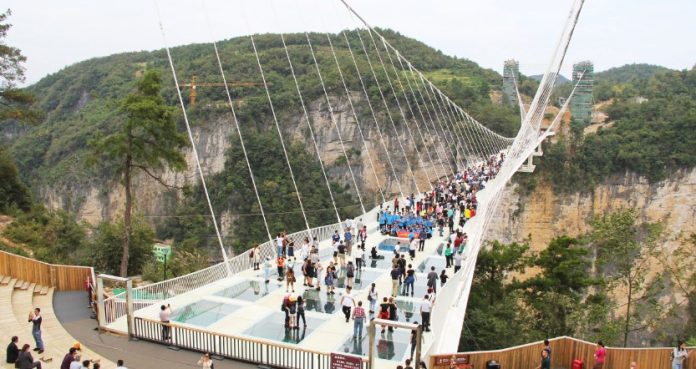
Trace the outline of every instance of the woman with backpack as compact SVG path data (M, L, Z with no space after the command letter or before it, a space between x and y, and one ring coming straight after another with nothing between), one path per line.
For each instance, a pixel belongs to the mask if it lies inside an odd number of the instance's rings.
M353 261L348 261L348 263L346 269L346 276L347 278L346 283L346 287L353 287L353 282L355 275L355 268L352 262Z

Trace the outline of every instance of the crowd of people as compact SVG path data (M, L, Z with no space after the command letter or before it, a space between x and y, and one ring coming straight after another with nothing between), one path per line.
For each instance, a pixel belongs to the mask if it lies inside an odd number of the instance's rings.
M20 345L18 336L13 336L6 349L6 363L13 364L15 368L26 369L42 368L42 361L34 358L32 352L36 352L40 355L44 352L43 345L40 350L37 346L31 351L31 345L27 343ZM101 364L99 359L87 359L81 352L81 346L79 342L75 342L64 356L60 365L60 369L101 369ZM118 359L116 369L127 369L123 360Z

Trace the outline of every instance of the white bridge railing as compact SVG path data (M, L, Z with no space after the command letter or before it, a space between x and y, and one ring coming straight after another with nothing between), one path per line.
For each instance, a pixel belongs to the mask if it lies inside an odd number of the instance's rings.
M139 287L132 289L134 311L160 303L165 300L194 290L228 277L228 270L223 262L204 269L171 279ZM342 232L343 228L341 222L313 228L309 232L305 230L293 233L288 236L289 240L300 246L308 236L310 240L315 236L319 242L329 239L337 231ZM105 311L105 321L99 324L105 326L126 315L126 305L125 292L110 297L104 300L104 305L99 307ZM253 267L253 261L250 255L251 249L231 258L228 262L232 273L238 273ZM259 259L263 260L268 256L275 259L276 255L275 241L268 241L258 246ZM368 216L377 210L376 209L363 216Z

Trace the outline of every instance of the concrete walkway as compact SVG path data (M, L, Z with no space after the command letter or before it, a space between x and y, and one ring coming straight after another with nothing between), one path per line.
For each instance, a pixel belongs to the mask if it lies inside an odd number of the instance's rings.
M184 369L197 368L196 364L201 355L195 352L185 351L173 351L162 345L141 341L129 341L127 338L108 333L99 333L96 329L96 320L90 318L91 310L87 308L86 292L55 292L53 302L53 308L60 322L67 331L80 342L95 352L114 362L120 359L124 360L126 366L130 369L148 369L152 368L171 369ZM256 368L256 365L226 360L219 361L215 360L215 369L245 369Z

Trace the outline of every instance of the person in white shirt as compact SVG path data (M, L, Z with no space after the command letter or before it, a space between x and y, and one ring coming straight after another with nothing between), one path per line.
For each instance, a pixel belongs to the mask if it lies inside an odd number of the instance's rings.
M355 256L356 266L356 267L359 272L362 268L363 261L364 255L364 251L360 245L358 245L353 253L354 258Z
M354 298L351 294L352 289L349 285L347 288L346 286L346 292L341 298L340 303L347 322L348 324L350 317L351 313L351 309L355 306L355 302Z
M162 340L165 341L171 339L171 335L170 318L172 312L170 304L166 305L162 305L161 310L159 314L160 321L162 324Z
M686 349L683 341L679 340L677 346L671 354L672 358L672 369L682 369L684 361L689 357L689 353Z
M424 331L426 332L430 332L430 314L432 306L428 295L425 295L423 301L421 302L420 309L422 319L422 323Z

